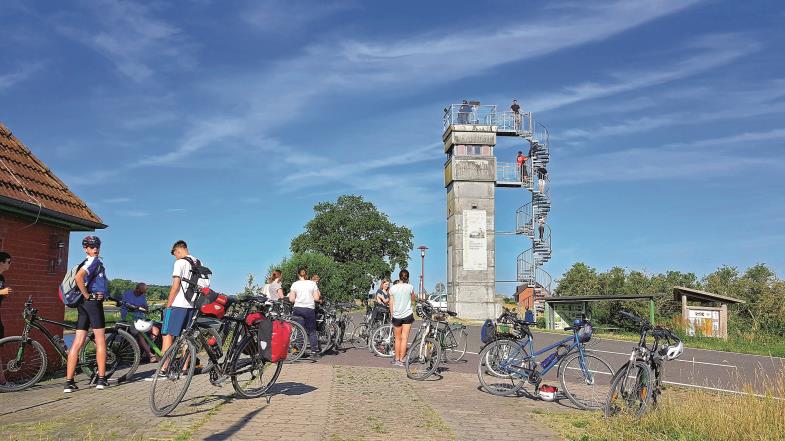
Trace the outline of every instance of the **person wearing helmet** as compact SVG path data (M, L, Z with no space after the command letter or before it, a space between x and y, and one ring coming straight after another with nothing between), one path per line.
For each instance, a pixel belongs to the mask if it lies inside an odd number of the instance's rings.
M151 332L154 341L160 332L158 327L155 324L148 320L144 313L137 311L129 312L125 304L150 310L146 297L147 287L146 283L138 283L133 290L128 290L123 293L121 311L121 318L124 322L129 313L134 319L135 326L131 331L136 337L141 347L147 354L150 362L154 363L159 360L151 350L147 342L138 332Z
M103 305L103 301L108 288L108 283L103 264L99 256L101 245L100 239L96 236L88 236L83 239L82 244L87 257L77 272L75 279L77 286L82 294L83 298L76 306L78 315L75 336L72 346L68 352L65 393L75 392L78 388L74 381L74 375L78 362L79 354L86 341L89 329L92 328L95 339L98 377L96 383L96 389L102 390L108 386L105 376L106 358L105 323Z

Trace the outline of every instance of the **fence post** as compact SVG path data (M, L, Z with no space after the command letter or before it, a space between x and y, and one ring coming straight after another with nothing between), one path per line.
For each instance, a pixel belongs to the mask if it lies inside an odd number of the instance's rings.
M654 324L655 322L655 304L654 297L650 297L649 308L649 315L650 323Z

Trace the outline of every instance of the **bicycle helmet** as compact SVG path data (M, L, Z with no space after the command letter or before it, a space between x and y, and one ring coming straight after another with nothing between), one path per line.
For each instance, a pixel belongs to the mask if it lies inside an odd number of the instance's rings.
M82 241L82 246L85 247L95 247L100 248L101 244L101 239L97 236L86 236Z
M578 333L579 338L582 343L587 343L591 338L593 333L593 329L591 325L588 321L577 319L579 320L575 320L573 324L576 326L580 326Z
M664 346L661 352L664 356L666 360L673 360L679 357L683 352L684 346L683 348L683 343L680 341L675 345Z
M134 326L137 331L144 333L148 332L152 328L153 322L151 321L146 320L142 319L136 319L134 322Z

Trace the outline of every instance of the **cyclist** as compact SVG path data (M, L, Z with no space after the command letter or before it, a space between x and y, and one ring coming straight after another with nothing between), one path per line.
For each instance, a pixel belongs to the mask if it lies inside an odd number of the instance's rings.
M121 307L121 318L124 322L129 312L125 305L126 304L143 308L149 310L148 302L146 298L147 286L145 283L138 283L133 290L128 290L124 292L122 298L123 304ZM131 333L136 336L141 348L147 353L150 363L157 363L157 358L150 348L147 342L139 333L135 328L131 327ZM160 330L154 323L150 330L154 341L159 334ZM135 320L139 319L146 320L144 313L136 311L130 313Z
M376 292L373 312L372 323L376 323L383 320L385 315L389 313L390 291L390 283L388 279L383 279L380 284L380 288Z
M176 258L172 275L172 283L164 315L162 346L162 352L165 353L173 343L175 337L179 336L185 325L189 322L196 310L192 302L185 296L188 290L193 269L192 262L197 263L198 259L190 254L186 242L178 239L173 245L171 253ZM197 288L210 287L210 279L200 277L197 281ZM160 372L166 372L163 368Z
M390 296L389 307L392 318L392 324L394 328L395 342L394 360L391 363L397 366L404 366L403 360L406 352L409 333L414 320L412 305L416 300L413 286L409 282L409 271L403 268L399 273L399 277L400 283L394 285L390 290Z
M281 282L282 278L282 273L279 269L275 269L270 276L270 281L267 285L267 290L263 293L271 300L275 300L280 299L284 297L284 293Z
M96 389L101 390L108 386L105 376L106 358L105 323L103 301L108 288L108 283L103 264L99 256L101 244L100 239L96 236L88 236L83 239L82 244L87 257L75 276L75 281L83 297L77 305L77 323L74 341L68 352L66 375L66 384L63 393L70 393L78 390L74 378L80 352L86 341L89 329L92 328L95 338L98 377L96 383Z
M320 354L316 324L315 303L321 300L321 294L316 283L312 280L308 280L307 268L300 268L298 271L298 280L292 284L288 297L290 301L294 304L293 311L293 315L302 317L304 321L304 325L309 337L309 346L311 350L311 359L318 360Z

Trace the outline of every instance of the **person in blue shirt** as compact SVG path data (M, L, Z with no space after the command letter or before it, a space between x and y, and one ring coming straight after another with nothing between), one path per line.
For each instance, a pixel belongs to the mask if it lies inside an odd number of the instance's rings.
M130 312L124 304L140 307L149 310L149 306L146 298L147 286L145 283L138 283L133 290L128 290L123 293L122 300L123 304L121 307L121 318L124 322L130 313L134 320L141 319L148 320L144 313L137 311ZM147 354L150 362L154 363L158 361L157 357L153 354L149 345L145 339L140 335L136 328L131 328L132 332L136 337L141 347ZM153 324L149 332L152 332L152 339L155 340L160 332L159 327Z
M65 393L75 392L78 388L74 380L79 354L87 339L89 329L92 328L95 338L98 377L96 383L96 389L101 390L109 386L105 377L106 359L105 320L104 315L103 302L108 289L108 282L103 264L99 256L101 245L100 239L96 236L88 236L83 239L82 244L87 257L78 270L75 279L77 285L83 297L76 307L78 315L74 341L68 352Z

